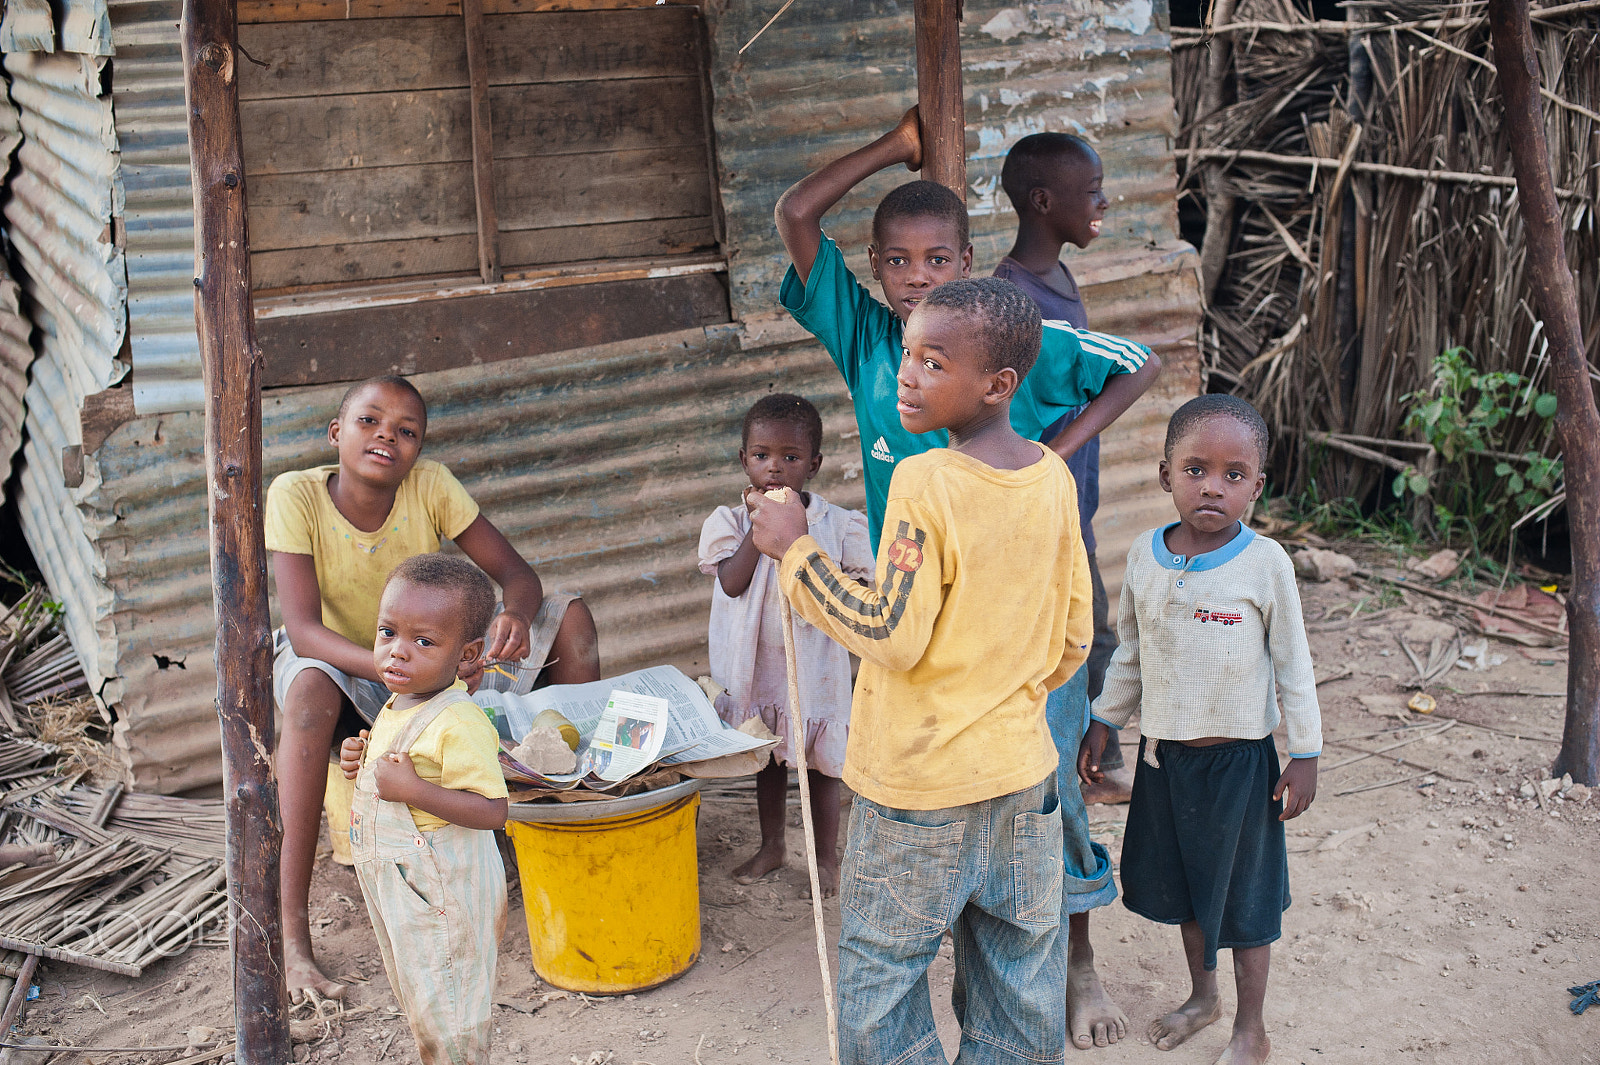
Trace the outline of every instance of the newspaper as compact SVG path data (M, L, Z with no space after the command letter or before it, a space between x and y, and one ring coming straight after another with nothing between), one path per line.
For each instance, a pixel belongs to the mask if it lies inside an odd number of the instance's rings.
M667 699L621 690L613 690L589 746L577 768L608 782L620 781L635 775L655 762L662 746L669 706Z
M613 739L600 726L615 692L665 699L665 728L658 731L660 746L650 757L670 766L742 753L763 746L763 741L725 726L699 686L673 666L657 666L616 677L579 685L553 685L524 695L480 690L472 698L494 716L502 738L512 745L528 733L536 716L547 709L557 710L580 731L579 772L560 776L530 775L559 789L587 782L609 787L610 781L585 768L584 758L598 734L605 740Z

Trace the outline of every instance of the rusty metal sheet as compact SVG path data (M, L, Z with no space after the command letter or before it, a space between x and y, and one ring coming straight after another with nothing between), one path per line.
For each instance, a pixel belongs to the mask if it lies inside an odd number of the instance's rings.
M1197 253L1186 244L1177 241L1116 256L1105 256L1076 270L1093 328L1120 335L1137 336L1163 359L1163 372L1156 384L1102 436L1100 506L1095 522L1098 565L1113 605L1120 590L1128 550L1137 535L1176 518L1170 496L1160 490L1155 471L1163 450L1167 420L1177 407L1200 392L1197 324L1200 310Z
M82 662L90 688L108 704L121 694L115 679L115 631L109 615L111 595L103 580L105 561L100 536L113 517L95 510L91 503L101 484L96 464L87 460L84 484L71 490L62 483L61 449L78 441L78 418L72 389L56 361L43 356L36 360L27 393L26 433L17 499L23 534L53 596L62 604L62 626Z
M135 409L142 414L202 409L204 400L194 313L194 231L179 24L183 7L180 1L109 0L109 12L116 51L113 96L117 133L121 148L121 178L126 191L125 225L129 342L133 363L139 368L133 379Z
M741 413L761 394L783 388L812 397L824 411L826 459L818 490L846 507L862 505L858 439L843 387L824 352L775 307L783 260L770 220L777 194L812 167L885 129L911 100L911 18L904 4L823 2L796 7L741 61L733 54L768 14L747 2L721 8L711 20L721 181L730 234L736 323L415 377L430 402L429 456L447 463L552 588L582 592L598 619L606 674L660 661L703 671L710 584L694 565L699 526L716 505L737 500L742 479L735 459ZM112 433L93 458L76 510L92 548L82 566L110 601L84 612L81 640L101 639L118 716L116 743L139 786L173 792L220 780L211 656L215 630L206 553L202 416L175 408L198 405L198 364L192 354L192 242L181 88L166 4L111 6L117 49L117 121L124 148L137 389L141 416ZM1036 128L1077 129L1095 136L1106 160L1114 212L1093 254L1073 259L1097 326L1152 342L1170 367L1163 383L1107 436L1101 549L1114 573L1133 534L1165 518L1148 470L1169 410L1198 387L1192 339L1199 310L1192 251L1175 240L1166 37L1140 4L1057 2L1021 9L969 9L965 31L974 217L980 265L995 261L1014 223L993 193L992 178L1010 141ZM342 386L270 390L264 401L267 475L331 460L324 431ZM832 232L859 253L873 202L901 177L885 175L850 200Z
M56 362L77 398L105 389L126 375L127 364L118 357L124 333L126 282L121 250L114 242L113 218L122 212L122 194L117 172L117 145L109 97L100 95L102 59L74 54L16 53L3 57L24 137L5 210L7 232L21 265L20 281L33 304L35 323L41 331L41 356Z
M0 478L8 479L12 460L21 445L24 411L24 392L34 354L30 342L31 326L20 305L20 287L4 263L0 261ZM22 138L17 112L7 98L0 98L0 166L8 169L11 157ZM4 487L0 485L0 505L5 502Z
M1170 46L1164 4L1055 0L1021 7L968 3L962 25L963 74L967 103L968 197L977 272L987 272L1010 245L1016 221L997 181L1006 150L1023 135L1048 130L1075 132L1094 143L1104 162L1110 210L1102 236L1083 260L1176 240L1175 175L1171 149L1175 120L1170 83ZM816 166L868 142L891 127L916 98L910 10L890 0L822 0L793 8L742 57L736 53L767 17L760 5L732 4L708 17L713 41L714 116L724 206L727 210L733 306L736 317L773 309L786 258L771 221L778 195ZM827 220L828 231L863 270L872 210L886 191L915 177L900 168L873 176L845 198Z
M4 6L4 15L0 22L0 50L6 53L28 51L54 52L55 48L55 31L52 11L49 0L7 0Z
M737 326L713 326L636 341L415 376L431 407L425 455L448 465L551 588L584 593L599 623L603 669L608 675L663 661L703 673L711 584L695 567L700 525L717 505L737 503L743 482L736 456L741 415L757 397L779 387L816 399L825 414L826 459L817 490L846 507L864 504L853 420L831 364L818 348L787 333L747 350ZM114 432L95 455L99 482L88 508L96 515L117 517L98 542L115 632L118 695L116 744L139 786L170 792L215 783L221 772L214 713L213 617L207 555L202 415L182 412L136 419ZM335 459L324 435L344 385L272 390L263 403L267 477Z
M3 56L23 137L3 214L38 343L25 396L25 437L17 500L23 533L52 592L63 603L64 627L94 688L114 700L115 632L109 618L111 597L102 580L105 559L98 538L111 519L87 506L99 485L98 469L87 460L82 484L69 488L63 478L62 449L82 444L78 413L86 396L104 390L127 374L127 364L119 357L124 331L126 291L122 253L114 238L114 219L122 210L111 102L102 92L103 58L66 52L18 52Z
M61 8L60 29L60 50L88 55L108 56L113 54L113 42L106 0L58 0Z
M987 273L1012 244L1017 220L998 182L1005 154L1016 140L1035 131L1069 131L1090 140L1102 157L1110 206L1101 237L1086 251L1068 248L1066 258L1083 288L1092 327L1149 343L1167 364L1160 384L1106 433L1102 448L1102 498L1096 525L1102 571L1113 596L1134 534L1168 519L1170 504L1154 482L1153 466L1171 409L1200 390L1195 341L1201 310L1192 250L1178 238L1172 148L1176 117L1171 95L1170 50L1165 3L1049 0L1024 6L969 2L961 27L967 127L969 202L975 273ZM815 167L866 143L890 128L915 100L914 42L909 8L892 0L820 0L792 9L742 57L736 52L768 17L765 8L735 4L712 11L714 115L724 207L727 213L732 301L736 318L773 312L787 258L773 228L772 212L780 193ZM873 176L846 197L825 222L860 278L869 278L865 254L872 210L886 192L916 176L898 169Z

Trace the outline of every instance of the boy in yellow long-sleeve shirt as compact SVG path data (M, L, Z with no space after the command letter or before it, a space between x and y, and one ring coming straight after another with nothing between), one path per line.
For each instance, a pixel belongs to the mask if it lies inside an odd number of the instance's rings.
M1062 822L1056 787L1057 753L1045 720L1045 696L1084 662L1092 632L1089 580L1072 479L1060 457L1012 430L1008 406L1040 350L1040 314L1031 300L1008 282L989 278L952 281L932 291L909 316L897 381L899 419L910 433L949 429L950 445L899 462L888 493L875 585L863 589L808 537L803 506L750 495L757 549L778 560L781 587L799 615L862 657L843 778L857 792L841 884L840 1049L844 1063L943 1063L925 976L947 928L954 931L956 971L953 1005L962 1025L962 1060L1028 1063L1061 1061L1066 1049L1066 941L1062 926Z

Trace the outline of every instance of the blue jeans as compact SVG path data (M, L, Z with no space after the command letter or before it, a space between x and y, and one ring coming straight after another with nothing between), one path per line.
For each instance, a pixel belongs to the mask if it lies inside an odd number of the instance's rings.
M1086 912L1114 901L1117 895L1109 854L1105 847L1090 840L1087 813L1076 772L1076 762L1082 738L1089 724L1088 673L1084 666L1059 688L1050 693L1047 700L1047 721L1059 755L1057 782L1062 814L1064 846L1063 915Z
M944 1065L946 1060L935 1029L927 973L946 930L953 930L955 974L952 1003L962 1029L958 1065L1062 1062L1066 1046L1065 989L1066 964L1065 933L1061 926L1061 825L1054 776L1024 791L961 807L919 811L892 809L857 796L851 816L841 887L839 1037L844 1065Z

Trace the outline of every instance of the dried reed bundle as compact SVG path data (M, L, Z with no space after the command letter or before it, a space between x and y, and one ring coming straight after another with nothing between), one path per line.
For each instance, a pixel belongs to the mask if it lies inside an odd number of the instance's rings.
M19 713L22 723L33 736L56 747L62 754L60 772L67 774L81 773L94 781L108 783L125 779L126 769L110 747L109 738L97 702L87 694L72 700L52 696L22 708Z
M221 801L192 800L128 792L120 782L101 790L77 783L83 772L59 776L66 763L57 747L32 739L0 736L0 782L10 786L0 797L0 843L47 844L57 852L54 864L0 869L0 947L134 976L148 964L201 944L215 944L226 933L225 812ZM69 737L82 737L66 727Z
M1365 498L1395 466L1417 461L1416 440L1403 431L1405 393L1429 388L1437 353L1454 345L1472 350L1478 370L1524 374L1536 392L1549 390L1538 321L1526 301L1524 236L1513 189L1336 168L1275 165L1258 159L1228 165L1227 188L1238 198L1226 264L1206 317L1202 358L1213 385L1237 391L1261 407L1275 433L1275 481L1293 491L1315 480L1323 496ZM1382 164L1430 172L1510 174L1509 151L1500 118L1481 3L1347 3L1349 18L1388 24L1356 33L1328 32L1288 0L1243 0L1234 19L1294 26L1293 32L1234 33L1231 104L1209 118L1192 114L1204 47L1184 48L1174 56L1175 97L1186 129L1205 119L1211 147ZM1544 18L1536 25L1555 184L1572 192L1563 201L1570 260L1576 270L1585 336L1600 347L1600 127L1600 14L1586 9ZM1551 454L1554 444L1540 419L1511 421L1502 450ZM1204 198L1199 167L1215 165L1214 157L1185 168L1183 195ZM1364 439L1368 446L1324 453L1314 442L1330 435Z

